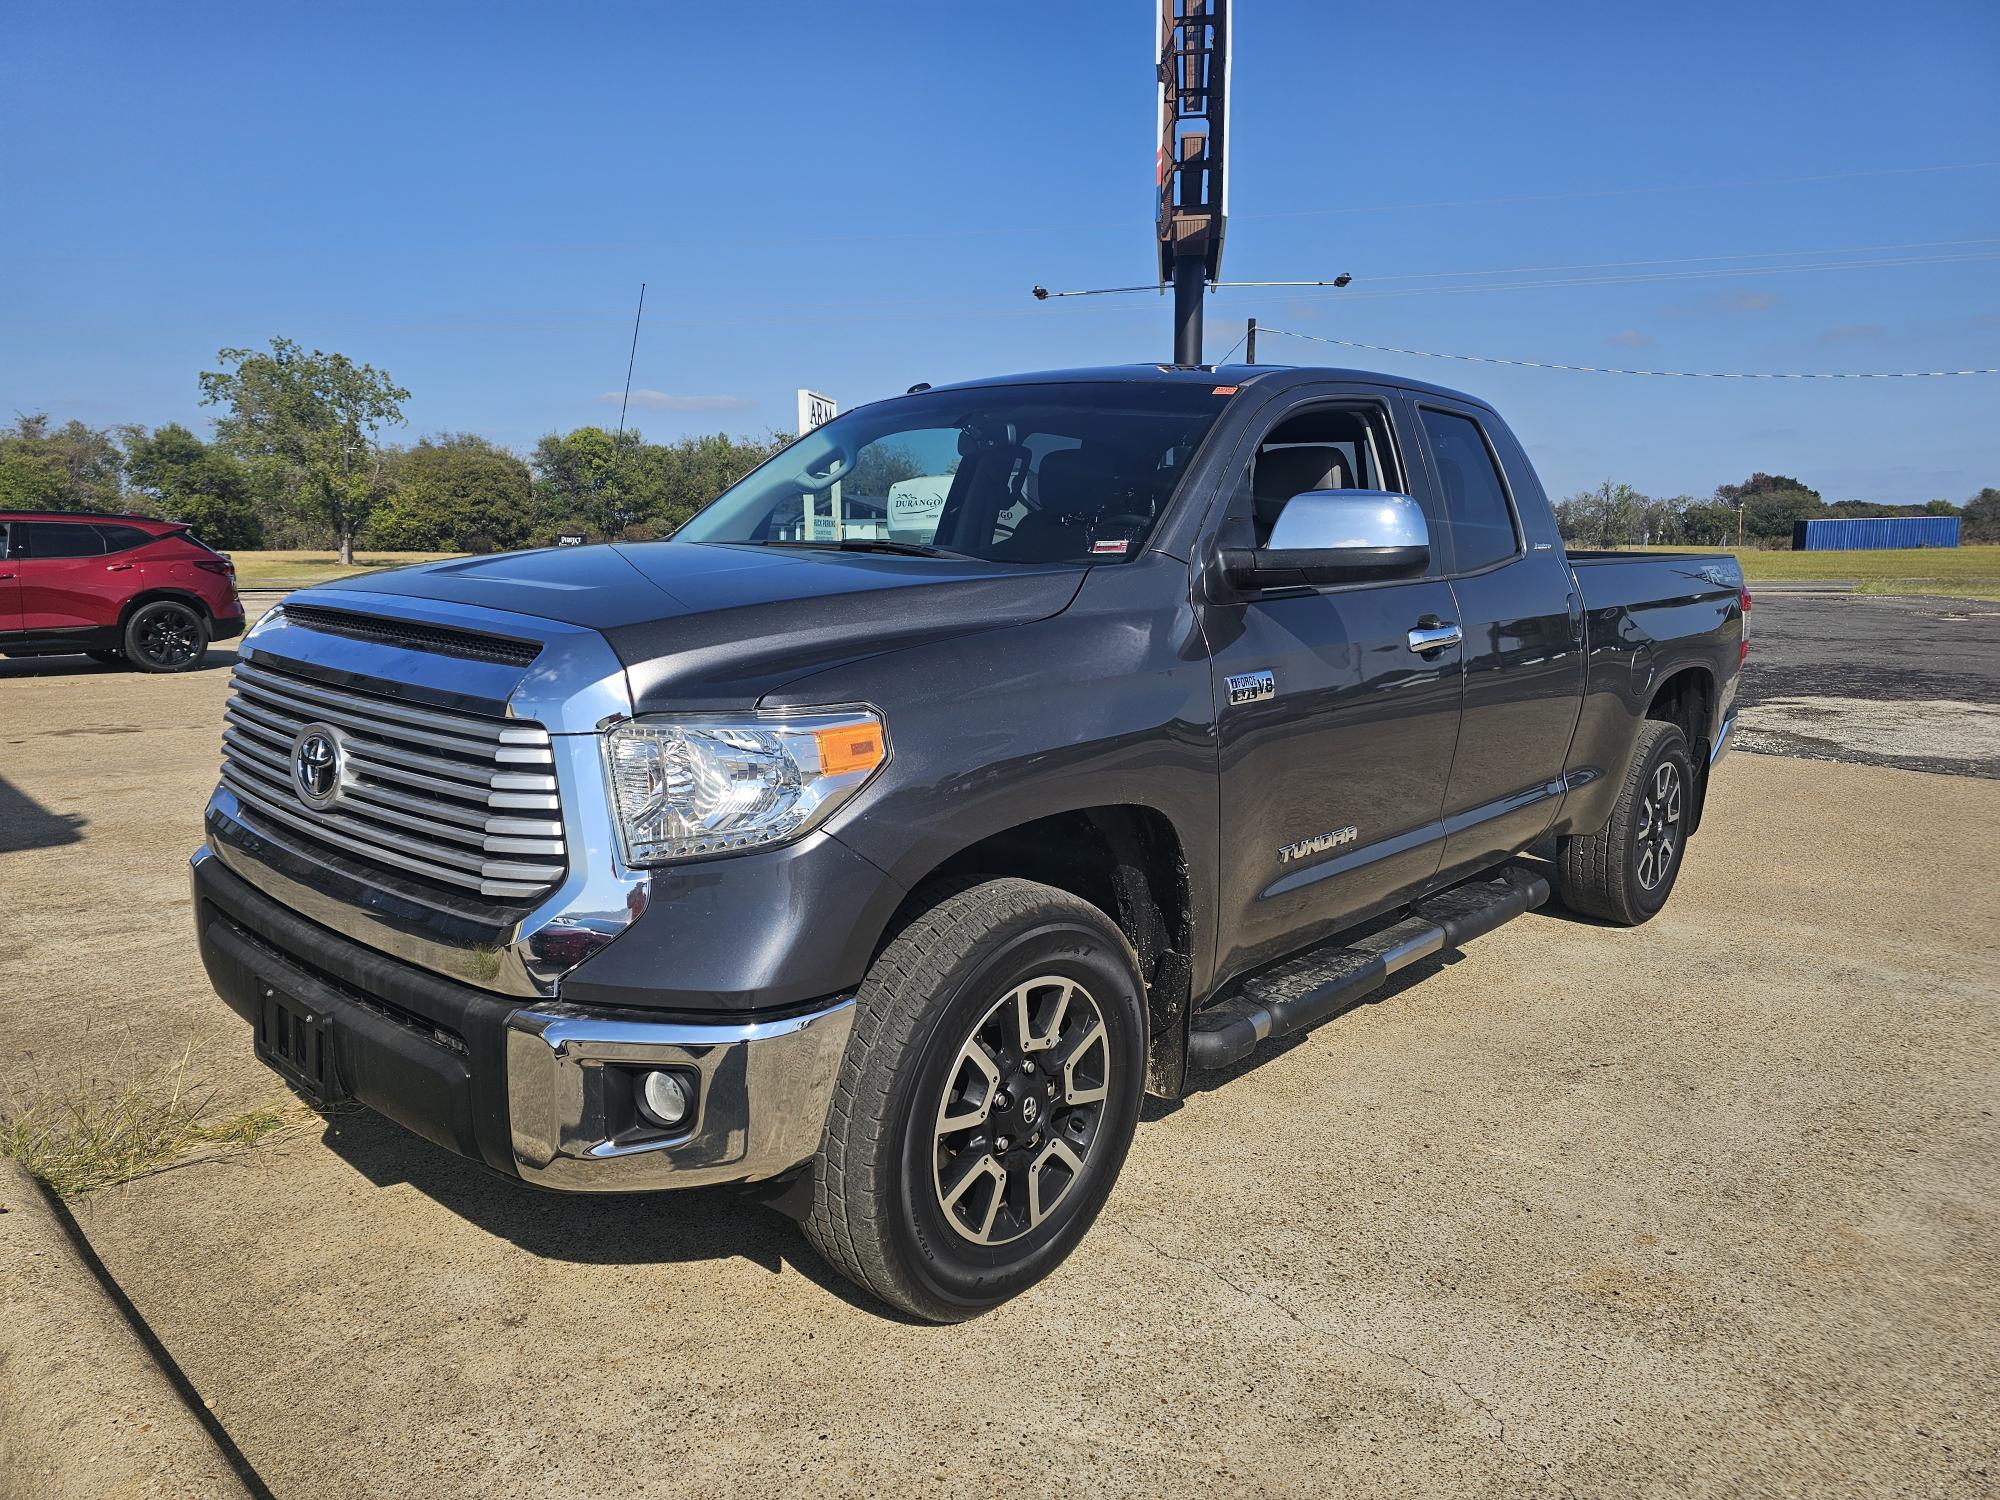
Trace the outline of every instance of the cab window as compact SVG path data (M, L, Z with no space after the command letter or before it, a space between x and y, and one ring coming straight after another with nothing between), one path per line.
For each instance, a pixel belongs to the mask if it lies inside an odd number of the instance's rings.
M1280 512L1294 495L1312 490L1363 489L1401 491L1403 486L1385 410L1373 405L1348 403L1312 407L1283 417L1261 441L1232 493L1230 519L1252 523L1257 547L1265 544Z
M1421 417L1430 446L1451 527L1457 572L1468 574L1507 560L1521 551L1519 535L1500 469L1486 436L1476 421L1461 414L1423 407Z

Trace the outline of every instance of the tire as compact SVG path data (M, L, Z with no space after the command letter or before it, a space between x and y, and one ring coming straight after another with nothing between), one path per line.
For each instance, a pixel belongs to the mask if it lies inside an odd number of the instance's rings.
M144 672L161 673L187 671L200 665L210 637L209 624L199 609L177 600L161 599L140 606L127 621L124 636L124 657L130 665Z
M1661 720L1643 721L1612 816L1604 828L1589 836L1573 836L1561 839L1557 859L1561 900L1571 911L1626 926L1639 925L1656 915L1669 899L1683 862L1688 817L1692 812L1695 787L1687 738L1678 726Z
M966 1320L1019 1294L1053 1270L1081 1241L1104 1204L1128 1150L1141 1106L1147 1057L1146 1010L1134 953L1116 925L1096 907L1060 890L1016 878L949 887L878 956L858 992L858 1012L813 1170L813 1203L803 1227L832 1266L888 1304L919 1319L942 1323Z
M90 659L103 665L111 667L119 667L126 665L126 659L122 652L111 650L91 650L83 653Z

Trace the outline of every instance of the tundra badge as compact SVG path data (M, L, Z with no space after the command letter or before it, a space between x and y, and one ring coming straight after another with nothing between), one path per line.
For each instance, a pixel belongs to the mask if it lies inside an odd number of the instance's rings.
M1273 673L1267 669L1244 674L1227 676L1226 681L1229 705L1233 706L1270 700L1275 696L1275 682Z
M1352 842L1359 836L1356 825L1348 825L1339 829L1283 846L1278 851L1280 865L1287 864Z

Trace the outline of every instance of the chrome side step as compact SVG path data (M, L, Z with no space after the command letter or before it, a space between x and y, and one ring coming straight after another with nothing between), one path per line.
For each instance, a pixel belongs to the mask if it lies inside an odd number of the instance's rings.
M1196 1013L1191 1021L1186 1063L1190 1068L1215 1069L1240 1061L1265 1039L1304 1029L1363 998L1402 968L1439 952L1458 947L1545 903L1551 893L1546 879L1520 867L1509 867L1497 875L1456 886L1418 902L1408 918L1347 946L1316 949L1256 975L1226 999Z

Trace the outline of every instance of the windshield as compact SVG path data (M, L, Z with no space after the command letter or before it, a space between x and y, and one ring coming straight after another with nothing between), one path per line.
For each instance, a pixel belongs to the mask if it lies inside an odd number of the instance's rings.
M1180 476L1230 397L1203 383L1162 381L1010 386L921 393L857 409L807 434L725 492L684 526L675 540L937 553L1016 563L1114 562L1136 554L1160 517Z

